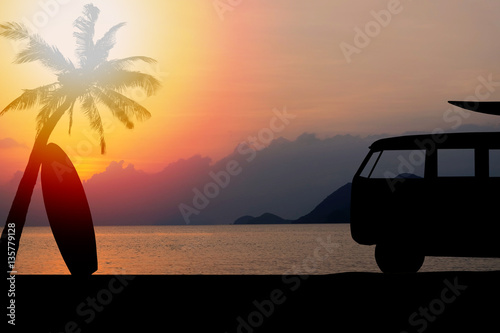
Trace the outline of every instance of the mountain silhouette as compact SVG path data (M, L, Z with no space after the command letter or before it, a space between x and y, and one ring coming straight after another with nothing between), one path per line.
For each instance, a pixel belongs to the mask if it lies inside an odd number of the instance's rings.
M351 183L347 183L332 193L309 213L294 221L294 223L349 223L350 219L350 210L351 188Z
M347 183L332 193L319 204L309 213L295 220L287 220L270 213L266 213L258 217L244 216L236 220L233 224L284 224L288 223L292 224L325 223L349 223L350 217L351 183Z
M285 224L292 223L294 222L290 220L286 220L274 214L269 213L265 213L258 217L246 216L245 216L238 219L233 223L236 224Z

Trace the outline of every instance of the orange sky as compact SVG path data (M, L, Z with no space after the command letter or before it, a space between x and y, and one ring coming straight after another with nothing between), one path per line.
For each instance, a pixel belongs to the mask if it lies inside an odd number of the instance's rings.
M450 0L437 3L401 1L400 9L378 33L347 62L340 46L343 42L355 46L356 27L364 29L366 24L375 21L372 11L386 10L390 1L346 1L312 0L245 1L221 15L214 6L215 1L141 1L95 0L94 4L102 10L95 35L100 36L114 24L128 22L118 34L118 42L110 57L119 58L136 55L151 56L159 61L159 66L150 70L163 81L163 87L156 96L146 99L136 92L131 95L151 111L153 118L128 131L120 122L113 122L112 130L106 134L108 153L101 157L84 117L76 117L72 137L67 134L68 118L63 118L51 138L71 156L83 179L104 170L111 160L123 160L149 172L159 171L168 163L197 154L218 159L231 152L237 144L269 126L273 109L285 107L297 117L278 135L292 139L304 132L313 132L323 136L349 133L353 134L398 133L414 130L430 131L437 127L451 127L443 119L448 100L465 98L474 94L480 76L500 82L498 67L500 4L489 1L458 3ZM88 1L25 0L0 3L0 21L31 22L46 40L56 45L69 57L74 59L72 24ZM24 168L34 138L36 110L6 114L0 121L0 139L12 138L25 146L7 148L0 146L0 182L10 179L13 173ZM16 46L2 38L0 57L0 109L27 89L55 81L55 77L38 64L12 65ZM475 115L463 120L464 124L497 121L490 116ZM500 99L500 94L493 88L487 99Z

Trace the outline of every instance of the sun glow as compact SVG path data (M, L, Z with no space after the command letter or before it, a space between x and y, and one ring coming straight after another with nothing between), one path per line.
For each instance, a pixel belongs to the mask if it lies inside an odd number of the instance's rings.
M54 16L47 25L39 30L40 35L49 43L56 46L69 58L76 63L75 52L75 39L73 35L74 30L73 25L74 20L81 15L84 2L80 1L72 1L60 6L60 14ZM133 18L129 10L131 5L123 2L119 5L114 1L95 1L95 5L100 9L99 19L95 28L95 40L100 38L113 26L122 22L126 23ZM119 54L126 51L125 43L117 43L113 52ZM118 39L130 38L129 29L125 28L118 34ZM132 43L139 43L135 45L141 45L139 40L132 40ZM132 23L132 29L136 24Z
M161 142L166 142L170 138L181 137L184 133L184 121L175 115L177 109L183 108L184 91L187 85L194 86L191 79L184 79L192 70L188 63L198 57L194 49L178 45L194 37L182 38L187 35L174 27L180 17L174 18L169 13L173 11L172 5L162 2L146 3L115 1L93 1L101 11L96 26L94 41L99 39L113 26L122 22L127 24L116 34L117 43L110 53L109 60L140 55L146 55L158 60L158 65L140 65L138 69L161 80L167 93L147 98L147 94L139 89L130 89L123 94L146 107L153 115L154 121L138 122L132 132L114 119L109 111L103 108L102 116L106 123L105 134L108 145L108 156L99 156L100 149L94 133L90 130L88 122L76 109L72 136L68 135L69 116L64 115L51 137L51 141L58 144L65 149L74 162L82 178L87 180L93 173L105 171L105 164L98 162L100 157L105 161L125 159L135 163L143 161L145 165L164 165L162 160L152 161L143 143L152 137ZM50 44L55 46L78 67L76 54L73 21L79 17L86 2L76 1L48 6L34 1L28 6L2 5L9 8L4 13L9 21L20 22L26 25L30 31L37 33ZM1 52L2 67L8 67L6 74L11 78L7 85L6 79L1 82L3 94L1 100L2 108L7 105L25 89L30 89L58 81L57 77L38 63L32 63L13 66L7 64L11 62L15 54L26 45L8 41L12 47L6 49L13 52ZM30 146L34 136L34 120L33 113L29 111L5 115L2 120L2 136L13 137ZM167 80L175 67L176 85L170 84ZM20 125L13 128L3 126L4 122L15 122ZM173 154L179 154L180 148L177 144L175 149L170 150L174 161ZM178 6L177 13L186 11L188 6ZM143 153L131 158L132 152L137 149ZM173 110L169 113L161 111L165 109ZM141 136L141 144L136 143ZM40 110L32 110L36 113Z
M238 144L257 129L267 124L273 108L285 105L279 99L267 102L253 98L260 88L255 83L256 78L266 79L262 74L267 72L259 39L245 39L253 34L253 21L268 22L271 16L244 15L249 9L251 14L258 4L246 4L241 10L242 17L238 20L222 21L211 2L169 1L152 0L144 1L95 0L93 4L101 10L96 26L95 39L99 38L111 27L122 22L127 23L117 33L115 46L109 54L110 60L133 56L147 56L158 60L158 65L139 67L140 71L153 75L161 81L162 87L155 96L148 97L138 89L131 89L125 93L152 113L151 119L137 123L132 131L115 119L106 108L102 108L102 116L111 119L109 128L105 132L107 152L103 157L88 122L76 108L71 137L68 133L69 117L63 115L49 141L59 144L74 161L83 179L89 178L93 173L105 171L105 165L96 161L124 161L134 164L136 168L150 172L158 172L170 163L199 154L210 157L216 160L233 151ZM1 4L3 22L23 22L32 27L49 43L55 46L77 66L73 23L88 1L75 0L70 2L59 0L25 0L22 6L18 3ZM22 46L1 38L0 69L8 80L0 80L0 110L26 90L57 81L57 77L38 63L12 65L12 60ZM31 148L35 135L35 119L39 109L34 108L30 111L10 112L0 119L0 138L11 137ZM11 169L0 182L8 180L13 172L24 169L24 164L12 163ZM44 3L58 3L57 8L43 8Z

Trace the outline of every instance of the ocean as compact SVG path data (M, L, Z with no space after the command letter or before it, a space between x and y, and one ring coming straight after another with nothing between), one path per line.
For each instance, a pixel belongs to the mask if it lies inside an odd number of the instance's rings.
M95 227L96 234L99 268L95 274L172 274L181 275L204 274L225 275L268 274L330 274L344 272L379 272L374 257L374 246L361 246L351 239L349 224L317 224L315 225L225 225L203 226L143 226ZM18 274L69 274L55 242L49 227L25 227L22 236L16 266ZM500 270L500 258L463 258L427 257L420 271L479 271Z

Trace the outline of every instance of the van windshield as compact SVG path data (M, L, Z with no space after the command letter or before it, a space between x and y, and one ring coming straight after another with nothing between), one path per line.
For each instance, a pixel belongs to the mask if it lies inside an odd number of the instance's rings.
M386 150L372 153L370 158L360 174L360 176L367 178L423 178L425 169L425 158L426 154L425 150Z

